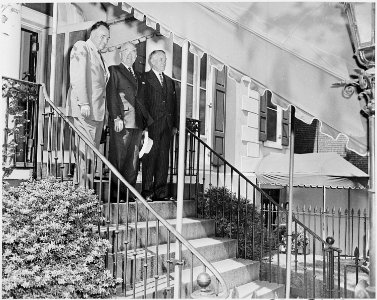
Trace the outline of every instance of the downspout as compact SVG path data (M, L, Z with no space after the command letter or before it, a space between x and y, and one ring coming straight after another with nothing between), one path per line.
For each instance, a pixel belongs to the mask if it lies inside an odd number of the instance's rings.
M187 77L188 55L188 42L189 41L185 40L182 46L181 80L181 88L179 122L179 137L178 160L177 192L177 207L176 228L179 233L182 233L183 200L184 192L184 179L185 155L186 121L186 106L187 84ZM176 273L175 279L174 298L180 300L181 296L182 266L176 265L175 268L175 275ZM176 241L176 251L175 249L176 260L180 262L182 260L181 253L180 245L178 241Z
M53 24L52 33L51 58L50 79L50 99L51 99L54 104L55 102L55 89L56 69L56 54L57 36L58 16L58 3L55 2L53 5Z
M292 238L292 223L293 217L292 219L293 207L293 185L294 163L294 154L295 132L295 124L294 120L295 116L295 107L291 105L291 111L290 134L290 148L289 171L289 188L288 207L287 238L286 261L286 299L290 299L291 272L291 260Z
M368 193L369 211L370 229L369 240L370 240L369 244L370 262L369 285L367 289L373 299L376 295L376 241L376 227L377 209L377 205L375 201L375 160L375 114L372 115L370 115L368 120L369 124L369 152L370 150L369 159L369 188ZM372 89L374 89L374 85L373 83Z
M322 212L323 212L322 222L321 227L322 225L322 239L325 240L326 240L325 231L325 218L326 204L327 206L326 199L326 187L324 186L322 187L323 197L323 208Z

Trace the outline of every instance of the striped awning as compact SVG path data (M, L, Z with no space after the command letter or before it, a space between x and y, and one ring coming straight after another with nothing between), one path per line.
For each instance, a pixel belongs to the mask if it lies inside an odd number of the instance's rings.
M368 175L347 161L339 155L335 153L310 153L306 154L294 154L294 163L293 186L300 187L318 187L339 188L364 189L367 185ZM271 154L264 157L259 164L256 170L257 179L259 184L264 185L289 186L289 154Z

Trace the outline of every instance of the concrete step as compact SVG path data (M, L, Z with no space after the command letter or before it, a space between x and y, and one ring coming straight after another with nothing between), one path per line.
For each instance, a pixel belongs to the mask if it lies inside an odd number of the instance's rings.
M18 169L13 169L11 173L7 176L3 178L3 181L7 182L10 186L16 187L20 185L20 183L27 181L32 178L33 169L24 169L16 168Z
M250 260L231 258L212 263L213 265L223 277L229 288L231 289L235 287L257 279L259 274L259 262L255 262ZM174 283L175 273L171 273L168 281L166 274L156 277L147 279L146 282L142 281L135 284L135 286L128 286L126 292L119 288L118 297L135 298L162 298L173 296L174 292ZM197 285L196 279L199 274L203 272L203 266L192 268L192 275L191 273L191 269L186 269L182 271L182 277L181 298L189 298L193 291L200 289ZM217 289L217 283L214 276L210 274L211 278L211 283L209 287L212 291ZM191 278L193 278L193 284L191 287Z
M165 219L174 219L177 215L177 201L157 201L155 202L149 202L150 206L155 210L158 215ZM127 203L119 203L119 223L126 223L127 215L129 223L135 222L136 218L136 206L135 202L129 202L128 211L127 210ZM195 217L196 213L196 204L195 200L185 200L183 203L183 217ZM138 203L138 220L145 221L148 215L148 220L156 220L156 217L152 213L148 212L147 208L142 204ZM110 222L115 223L118 218L118 208L116 203L110 203ZM109 204L102 204L102 214L106 219L109 214Z
M244 298L251 299L249 298L264 299L279 299L285 297L285 285L266 281L255 280L245 284L237 286L238 287L233 288L231 292L232 298Z
M160 244L157 250L157 246L150 246L146 248L131 249L127 251L127 263L125 263L125 251L119 252L117 254L117 264L114 264L115 255L110 253L108 268L113 274L116 265L117 269L116 276L121 278L124 277L124 272L126 272L126 279L128 284L134 281L134 277L138 281L142 280L144 274L147 274L147 278L152 277L156 274L165 274L169 265L168 260L175 258L176 248L175 243L171 243L168 256L168 244ZM189 241L192 246L210 262L214 262L236 256L237 246L237 241L233 239L223 238L202 238ZM191 253L183 244L182 249L182 259L184 262L184 270L192 266L196 267L203 264L195 257L192 257ZM170 265L170 270L174 272L172 264Z
M188 240L207 237L215 235L215 221L211 220L191 218L183 218L182 223L182 235ZM138 248L142 248L146 243L145 239L147 222L128 223L128 241L129 249ZM116 226L112 223L107 229L107 226L102 226L100 230L103 236L107 235L107 231L109 231L110 237L110 241L115 249L123 252L127 233L125 224L119 224L118 233L116 233ZM157 241L157 221L148 221L148 237L147 246L156 245ZM159 234L158 239L160 244L166 243L168 235L166 230L159 221ZM166 221L176 228L176 219L171 219ZM175 237L170 233L170 241L174 243Z

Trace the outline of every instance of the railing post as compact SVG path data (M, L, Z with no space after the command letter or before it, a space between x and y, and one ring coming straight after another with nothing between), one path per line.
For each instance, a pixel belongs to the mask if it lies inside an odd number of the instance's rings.
M335 247L333 247L333 245L335 241L333 237L327 237L325 242L329 245L326 249L325 247L325 252L327 252L327 268L326 289L326 293L325 298L334 298L335 296L335 292L334 294L335 288L335 251L339 253L340 253L340 249ZM339 265L338 266L338 277L340 276L339 269L340 271ZM338 256L338 265L340 262L339 259L339 254ZM338 283L339 285L339 277L338 279ZM338 290L340 288L338 285Z
M197 278L197 284L199 285L200 289L196 291L191 294L191 298L196 299L212 298L216 298L217 297L214 291L207 289L211 282L211 279L208 273L204 272L203 272L199 274Z
M185 132L186 122L186 105L187 83L187 75L188 53L188 41L186 40L182 46L182 58L181 81L180 117L179 126L179 132L178 165L177 188L177 206L176 229L181 234L182 230L183 203L185 176L185 140L186 136ZM177 265L175 268L175 279L174 298L180 298L181 292L181 273L182 269ZM179 249L180 246L178 240L176 243L176 260L181 261Z

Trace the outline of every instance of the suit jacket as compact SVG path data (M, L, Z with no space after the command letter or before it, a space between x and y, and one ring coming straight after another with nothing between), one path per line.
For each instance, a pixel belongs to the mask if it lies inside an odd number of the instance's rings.
M152 123L153 121L145 107L143 97L139 94L142 82L139 74L135 73L136 80L130 71L122 64L111 66L109 67L110 77L106 90L107 98L107 103L109 122L113 124L114 119L118 117L124 120L125 128L134 128L143 129Z
M106 84L108 77L108 71L98 51L90 39L86 41L79 41L74 44L70 56L70 86L67 98L67 116L81 117L80 106L85 105L90 105L90 115L88 119L96 121L103 121L105 114L105 100Z
M178 122L177 107L177 101L174 82L172 79L164 74L164 88L161 84L155 73L151 70L145 73L143 77L143 89L142 93L145 100L145 105L154 122L151 127L155 129L162 128L165 121L169 128L177 127Z

